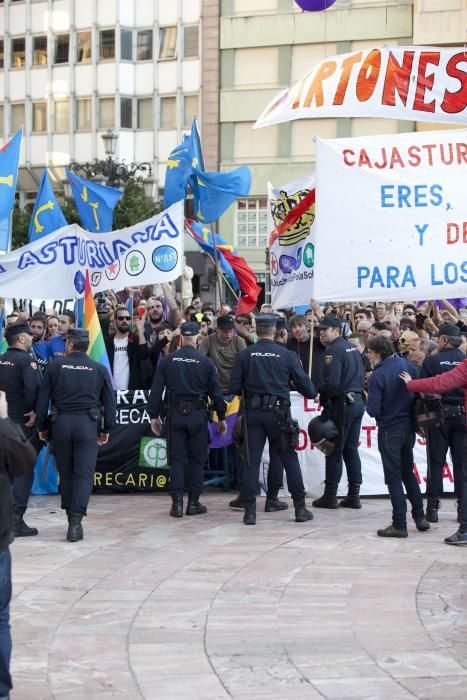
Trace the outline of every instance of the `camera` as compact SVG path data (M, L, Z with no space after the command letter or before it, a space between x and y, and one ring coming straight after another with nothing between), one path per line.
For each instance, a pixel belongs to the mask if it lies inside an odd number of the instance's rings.
M104 292L98 292L94 297L96 305L96 309L97 313L103 315L108 313L108 309L106 303L106 297Z

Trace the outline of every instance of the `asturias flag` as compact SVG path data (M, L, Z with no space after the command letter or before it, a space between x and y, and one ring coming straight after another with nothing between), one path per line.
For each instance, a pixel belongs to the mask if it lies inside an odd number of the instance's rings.
M88 270L86 273L84 298L84 328L88 330L89 334L89 346L87 354L94 360L104 365L108 371L113 385L113 379L109 360L94 300L90 283Z
M251 183L251 176L250 169L246 166L241 166L229 172L203 172L195 168L190 182L194 195L194 212L197 219L204 223L212 222L219 218L239 196L243 197L249 194Z
M32 242L62 227L68 225L60 206L51 187L48 176L47 169L44 170L31 219L29 230L29 241Z
M190 135L185 135L181 144L176 147L170 154L167 163L164 190L164 209L168 208L173 204L186 198L189 180L193 172L193 154Z
M94 232L108 232L112 230L112 226L113 210L122 196L123 193L118 189L98 184L84 179L72 173L67 168L67 176L72 188L73 197L83 226L89 231Z
M10 141L5 144L0 150L0 251L7 252L9 247L10 237L10 221L11 211L14 206L21 143L22 135L22 127Z

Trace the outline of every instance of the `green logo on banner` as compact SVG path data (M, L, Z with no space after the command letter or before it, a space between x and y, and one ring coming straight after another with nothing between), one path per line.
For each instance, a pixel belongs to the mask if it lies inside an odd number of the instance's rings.
M169 470L167 448L165 439L158 437L143 437L140 442L139 463L140 467Z

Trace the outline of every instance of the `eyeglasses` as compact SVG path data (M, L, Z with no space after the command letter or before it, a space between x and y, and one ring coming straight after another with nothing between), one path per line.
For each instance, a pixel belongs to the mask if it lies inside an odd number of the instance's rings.
M237 320L236 322L242 325L250 325L249 322L250 321L244 320Z
M131 319L131 317L129 316L120 316L116 318L118 319L116 320L121 321L130 321Z
M413 311L404 311L403 314L405 316L415 316L415 312Z

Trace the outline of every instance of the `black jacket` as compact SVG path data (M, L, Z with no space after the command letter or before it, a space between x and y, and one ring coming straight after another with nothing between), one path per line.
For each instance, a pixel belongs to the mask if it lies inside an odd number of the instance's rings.
M149 356L148 344L139 344L138 336L130 333L128 338L127 355L128 353L130 373L128 389L132 390L145 388L145 381L143 377L143 363ZM114 356L114 336L106 335L105 342L111 368L113 372Z
M12 496L11 483L14 477L33 472L36 459L36 451L28 441L18 425L8 419L0 419L0 550L6 549L13 539L12 534Z

